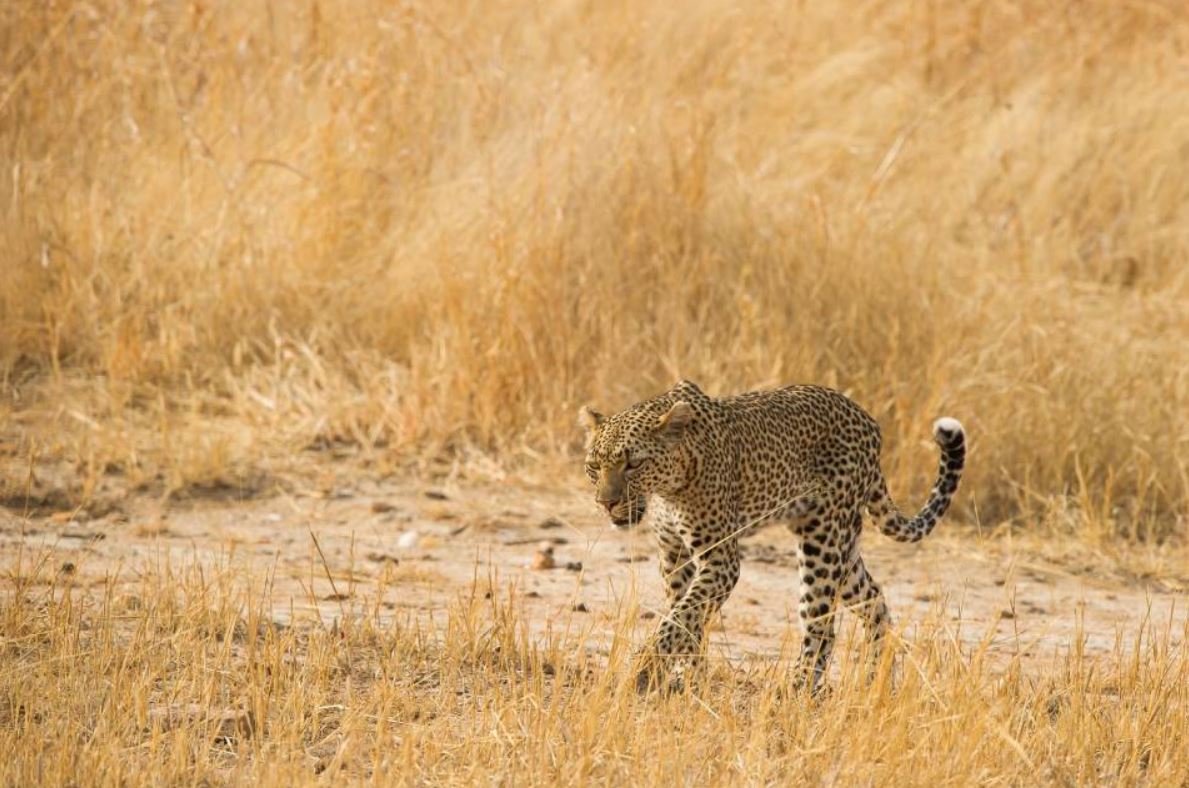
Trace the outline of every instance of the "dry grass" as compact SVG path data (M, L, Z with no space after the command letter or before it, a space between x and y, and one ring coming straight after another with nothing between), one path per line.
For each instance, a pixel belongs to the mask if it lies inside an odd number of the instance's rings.
M1101 784L1181 785L1189 778L1189 664L1178 627L1164 620L1121 635L1115 654L1092 661L1072 642L1066 654L1025 663L1017 656L996 664L980 645L963 646L954 625L937 615L917 624L904 643L898 680L862 686L859 655L844 652L833 694L816 703L790 692L787 665L714 660L708 677L681 696L638 697L626 663L630 636L623 628L594 638L587 624L532 638L513 592L464 594L436 626L410 619L382 621L384 588L346 603L353 612L330 627L303 620L273 623L288 608L272 599L269 580L209 567L146 566L133 594L111 580L79 589L27 558L9 567L19 587L0 613L0 780L9 785L235 783L274 785L375 779L402 784L788 784ZM616 620L634 620L630 603ZM223 713L239 724L218 724Z
M10 456L66 459L79 471L84 494L110 472L170 489L248 481L310 444L378 447L386 463L469 448L515 465L573 457L577 404L624 405L686 376L717 392L795 381L834 384L861 400L885 426L895 490L920 493L931 464L926 425L942 412L967 420L975 447L963 504L991 520L1042 520L1066 531L1159 539L1186 532L1189 344L1189 92L1181 89L1189 21L1180 2L1038 2L754 5L615 2L596 3L312 3L281 9L262 3L16 3L0 12L0 371Z

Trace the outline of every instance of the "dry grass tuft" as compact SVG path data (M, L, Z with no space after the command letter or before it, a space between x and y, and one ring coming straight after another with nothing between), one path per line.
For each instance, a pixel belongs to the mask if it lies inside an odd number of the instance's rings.
M390 462L471 447L510 463L567 458L575 449L572 411L585 400L619 407L687 375L714 392L799 381L837 385L867 405L884 425L896 490L919 493L928 473L927 424L942 413L966 420L974 448L965 504L989 519L1042 519L1059 529L1148 540L1186 534L1189 414L1189 91L1181 90L1189 20L1180 2L1092 0L1073 9L1042 2L755 5L744 9L721 3L311 3L279 10L268 4L99 2L14 3L0 14L0 416L9 455L61 458L91 487L110 473L167 490L248 484L305 446L379 448Z
M623 627L598 638L580 624L533 638L512 590L464 595L437 624L379 618L384 588L346 603L353 612L329 625L287 617L293 606L272 597L268 581L208 566L144 566L135 593L121 593L114 577L88 588L49 575L27 559L8 568L17 585L0 610L0 779L6 784L142 784L214 782L290 785L321 779L380 779L407 784L445 783L584 784L763 784L797 782L853 784L1037 783L1177 785L1189 780L1189 667L1182 633L1165 621L1120 635L1115 654L1091 660L1075 641L1037 672L1017 656L997 665L985 652L993 633L971 648L943 616L921 621L905 637L898 681L883 673L870 688L860 680L862 655L844 653L833 693L817 703L791 693L787 665L712 660L709 676L683 695L638 697L626 665L631 636ZM620 610L617 621L633 620L632 610Z

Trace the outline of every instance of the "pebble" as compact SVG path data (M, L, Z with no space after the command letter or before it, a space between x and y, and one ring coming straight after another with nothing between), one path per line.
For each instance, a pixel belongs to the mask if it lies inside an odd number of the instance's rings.
M554 549L551 543L546 542L542 542L533 556L530 564L533 569L542 570L552 569L556 567L556 562L554 556Z

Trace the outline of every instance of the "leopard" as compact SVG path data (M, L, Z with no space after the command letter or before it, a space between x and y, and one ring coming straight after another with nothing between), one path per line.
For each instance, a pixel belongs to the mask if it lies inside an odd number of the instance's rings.
M879 424L861 406L839 391L817 385L795 385L714 398L689 380L679 380L671 389L610 416L583 405L578 418L586 433L585 470L600 505L616 529L630 529L648 517L657 542L667 607L642 651L637 687L681 689L691 668L704 661L704 633L709 619L722 608L740 578L740 536L768 524L784 524L795 538L799 589L798 612L802 633L793 686L817 694L822 688L835 642L836 619L841 610L851 611L862 621L870 663L877 666L892 622L883 592L860 555L859 540L865 512L885 535L899 542L917 542L929 535L950 507L965 467L966 431L958 420L946 416L933 423L933 439L941 451L937 475L924 506L911 518L902 513L890 495L880 463L882 440Z

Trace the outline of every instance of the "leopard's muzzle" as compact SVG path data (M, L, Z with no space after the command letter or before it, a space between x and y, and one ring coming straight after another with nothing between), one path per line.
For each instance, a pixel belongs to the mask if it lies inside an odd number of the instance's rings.
M618 529L627 529L639 523L644 516L646 505L646 500L644 496L629 496L622 499L602 502L606 508L614 527Z

